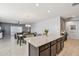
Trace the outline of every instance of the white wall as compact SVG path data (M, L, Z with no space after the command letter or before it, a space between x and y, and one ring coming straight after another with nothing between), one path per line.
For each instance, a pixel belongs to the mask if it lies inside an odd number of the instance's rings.
M60 34L60 17L55 17L57 18L53 18L46 20L41 21L36 23L32 25L32 32L35 32L43 34L45 29L48 29L49 30L49 34Z
M68 21L70 22L66 22L66 30L68 33L68 38L71 39L79 39L79 21ZM71 30L71 26L70 28L71 25L76 25L76 30Z

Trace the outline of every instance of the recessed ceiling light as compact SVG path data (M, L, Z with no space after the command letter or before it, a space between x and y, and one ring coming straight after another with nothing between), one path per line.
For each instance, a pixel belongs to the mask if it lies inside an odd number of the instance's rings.
M52 11L48 10L48 14L49 13Z
M35 6L38 7L39 7L39 3L36 3Z

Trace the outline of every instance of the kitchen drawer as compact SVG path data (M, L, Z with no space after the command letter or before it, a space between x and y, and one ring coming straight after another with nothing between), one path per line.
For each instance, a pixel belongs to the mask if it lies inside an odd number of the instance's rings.
M56 56L56 44L55 44L51 46L51 56Z
M62 38L60 38L56 40L58 42L62 40Z
M61 50L61 42L62 41L56 43L56 50L57 48L56 52L58 55Z
M55 40L51 42L51 46L52 45L56 44L56 40Z
M63 49L64 45L64 40L62 39L60 46L61 44L61 51Z
M65 40L63 36L62 38L63 42Z
M50 56L50 48L49 48L45 50L44 49L41 53L40 51L40 56Z
M42 51L50 47L50 43L44 45L38 48L40 49L38 50Z

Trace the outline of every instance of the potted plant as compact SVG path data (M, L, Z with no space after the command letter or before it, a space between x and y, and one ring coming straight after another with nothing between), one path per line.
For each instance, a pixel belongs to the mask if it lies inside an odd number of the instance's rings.
M48 34L48 29L46 29L44 30L46 37Z

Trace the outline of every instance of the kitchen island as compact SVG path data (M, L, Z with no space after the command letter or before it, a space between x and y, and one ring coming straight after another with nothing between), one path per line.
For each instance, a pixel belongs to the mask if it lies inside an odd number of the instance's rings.
M28 51L29 56L55 56L59 53L60 53L64 46L64 37L59 35L49 35L47 36L39 36L35 37L25 38L25 40L27 40L28 45L28 49L29 53Z

